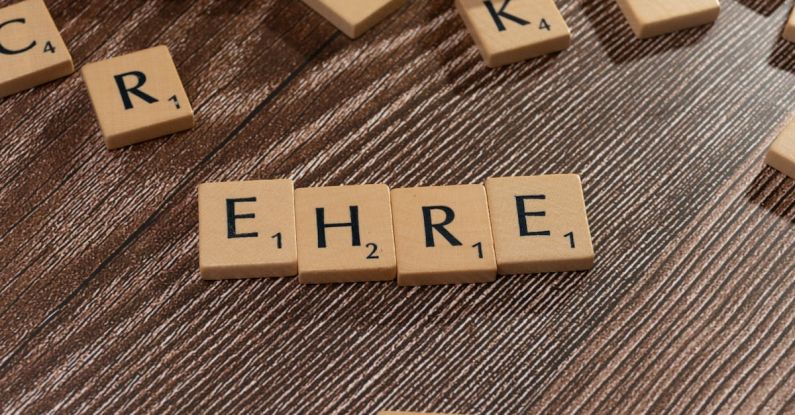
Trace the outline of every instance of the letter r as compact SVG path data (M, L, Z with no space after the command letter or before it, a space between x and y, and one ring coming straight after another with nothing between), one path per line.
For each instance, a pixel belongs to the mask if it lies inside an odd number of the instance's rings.
M130 96L131 93L149 104L158 102L157 99L141 91L140 88L146 81L146 75L139 71L133 71L113 76L114 78L124 105L125 110L133 109L133 105ZM137 83L131 87L127 87L124 78L126 77L135 77Z
M435 247L434 231L438 232L451 246L461 246L462 244L456 237L444 227L448 225L455 219L455 214L454 210L447 206L422 206L423 215L426 247ZM440 223L434 224L432 218L432 210L442 211L446 218Z

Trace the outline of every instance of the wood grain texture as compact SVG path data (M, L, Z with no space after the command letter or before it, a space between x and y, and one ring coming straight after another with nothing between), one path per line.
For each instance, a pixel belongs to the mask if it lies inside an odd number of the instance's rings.
M48 1L77 66L162 43L170 49L196 113L197 127L189 132L111 152L105 149L82 82L76 75L0 100L0 412L370 414L386 408L477 414L556 413L795 413L795 182L763 165L764 150L795 107L795 47L778 38L789 11L780 1L726 0L717 25L644 41L636 41L614 1L564 0L557 2L573 33L573 46L561 54L495 70L486 69L449 0L414 1L356 41L349 40L299 2L275 0L130 0ZM477 182L494 175L524 175L573 171L582 175L597 257L591 272L502 277L488 285L401 288L382 283L300 287L294 279L205 282L198 277L196 185L206 181L293 177L300 186L384 182L394 187Z

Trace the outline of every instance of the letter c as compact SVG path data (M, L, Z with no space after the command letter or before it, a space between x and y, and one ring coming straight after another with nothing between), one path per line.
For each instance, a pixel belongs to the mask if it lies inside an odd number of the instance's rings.
M5 48L0 42L0 54L9 55L21 54L35 47L36 45L36 41L33 41L30 45L25 48L17 50L13 50ZM26 20L23 18L18 18L20 19L15 19L0 23L0 30L7 25L14 23L25 24Z

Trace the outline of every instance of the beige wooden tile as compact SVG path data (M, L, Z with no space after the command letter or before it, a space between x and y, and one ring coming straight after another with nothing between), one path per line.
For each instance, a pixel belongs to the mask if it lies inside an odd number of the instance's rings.
M711 23L717 20L720 10L719 0L617 0L619 6L626 17L632 29L638 38L646 38Z
M73 73L74 69L71 56L43 0L27 0L0 9L0 98L10 95Z
M593 267L594 253L586 213L580 178L575 174L541 176L490 178L486 181L486 185L499 274L509 274L586 270Z
M163 136L192 128L194 124L193 111L168 49L163 45L107 60L86 65L81 71L108 148L113 149Z
M795 180L795 119L792 119L769 148L766 158L766 163L770 166L782 172Z
M357 185L349 186L306 188L297 189L295 202L299 260L299 283L308 284L395 280L396 260L392 226L389 188L385 185Z
M203 279L220 279L293 276L297 274L297 256L294 207L293 182L289 180L262 180L256 181L213 183L204 183L199 186L199 250L201 275Z
M783 38L791 42L795 42L795 8L791 12L782 34Z
M496 279L496 264L485 190L482 185L448 186L392 189L392 209L397 256L399 285L424 285L489 282Z
M405 0L303 0L306 4L330 22L349 37L354 38L358 37L404 5Z
M456 0L457 9L489 68L504 65L569 48L571 41L570 32L558 8L553 0Z

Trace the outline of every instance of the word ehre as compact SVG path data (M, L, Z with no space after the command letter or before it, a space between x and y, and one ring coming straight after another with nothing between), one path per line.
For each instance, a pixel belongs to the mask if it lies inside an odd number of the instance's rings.
M295 189L291 180L270 180L203 184L199 186L199 249L201 277L207 279L298 276L299 282L308 284L397 280L399 285L419 285L492 282L498 274L509 274L585 270L593 266L594 254L580 179L576 174L539 176L490 178L483 184L392 189L380 184Z

